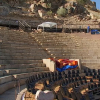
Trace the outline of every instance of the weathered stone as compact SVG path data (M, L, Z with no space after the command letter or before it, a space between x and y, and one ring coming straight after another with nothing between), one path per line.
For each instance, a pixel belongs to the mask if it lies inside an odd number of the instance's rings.
M29 8L29 12L35 13L37 10L37 5L35 4L31 4Z
M41 9L42 10L38 10L38 13L41 18L43 18L44 17L46 12L45 11Z
M0 15L5 16L9 14L9 8L5 6L0 6Z
M46 3L42 3L42 7L47 8L47 4Z
M14 88L15 82L16 81L13 81L0 85L0 94L1 94L8 90L12 88Z

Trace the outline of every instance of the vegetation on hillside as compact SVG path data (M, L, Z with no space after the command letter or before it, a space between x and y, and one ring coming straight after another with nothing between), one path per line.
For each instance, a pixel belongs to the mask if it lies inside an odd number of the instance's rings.
M67 10L65 8L61 7L57 10L57 14L64 17L67 13Z
M44 14L42 15L48 16L50 17L55 15L56 14L58 16L64 16L62 17L69 15L86 14L88 13L88 9L94 11L96 11L97 10L95 4L96 6L95 1L94 3L90 1L92 0L0 0L0 4L8 8L9 9L9 13L11 14L15 13L13 14L17 13L15 14L29 14L29 12L32 14L38 14L38 10L41 10ZM0 12L3 13L5 12ZM4 8L0 8L2 9ZM2 11L4 10L0 10ZM31 6L32 5L34 6ZM30 10L31 9L33 10Z
M86 4L87 0L77 0L77 3L83 5L84 6Z

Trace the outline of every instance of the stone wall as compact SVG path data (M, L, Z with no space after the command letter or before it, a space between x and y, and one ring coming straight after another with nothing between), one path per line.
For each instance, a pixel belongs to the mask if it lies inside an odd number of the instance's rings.
M0 6L0 14L1 16L5 16L9 14L9 8L5 6Z

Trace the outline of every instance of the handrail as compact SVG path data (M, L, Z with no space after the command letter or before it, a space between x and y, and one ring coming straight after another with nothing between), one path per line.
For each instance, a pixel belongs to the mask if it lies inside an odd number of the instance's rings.
M20 20L19 23L19 28L22 28L20 29L25 30L25 26Z
M24 31L32 30L31 29L31 24L30 26L27 22L23 21L21 21L23 22L19 21L19 27Z
M24 22L27 26L31 28L31 27L25 20Z
M20 20L19 22L20 24L24 26L24 25Z

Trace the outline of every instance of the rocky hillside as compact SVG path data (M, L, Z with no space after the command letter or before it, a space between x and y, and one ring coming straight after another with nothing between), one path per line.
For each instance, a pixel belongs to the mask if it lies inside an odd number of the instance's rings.
M94 16L95 13L93 12L98 12L99 14L99 12L96 8L96 4L95 2L91 2L91 0L0 0L0 16L15 16L13 15L18 16L29 16L37 18L54 18L58 19L63 17L66 18L69 16L77 15L81 15L80 14L86 18L86 19L91 20L89 19L94 19L98 18L99 19L100 17Z

